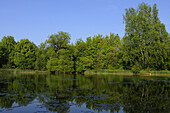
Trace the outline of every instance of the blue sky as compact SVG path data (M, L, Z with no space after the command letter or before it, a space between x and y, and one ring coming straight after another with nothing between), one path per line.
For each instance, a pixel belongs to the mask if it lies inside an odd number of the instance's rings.
M10 35L14 37L17 42L21 39L26 38L38 45L46 40L50 35L59 32L57 31L62 31L70 33L71 37L71 42L75 43L78 38L82 38L85 41L87 37L99 34L108 35L112 32L113 33L118 33L121 38L124 36L124 29L123 18L122 16L125 12L125 8L137 8L138 4L143 2L147 3L152 6L156 3L159 10L159 17L162 23L164 23L168 32L170 33L170 0L0 0L0 40L4 36Z

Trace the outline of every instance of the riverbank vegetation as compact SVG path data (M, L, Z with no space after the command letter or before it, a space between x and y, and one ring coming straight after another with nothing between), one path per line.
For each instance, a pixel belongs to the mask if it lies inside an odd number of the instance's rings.
M18 73L25 73L30 74L28 73L32 74L39 73L46 74L50 74L50 72L46 71L38 70L24 69L17 69L5 68L1 68L0 71L0 73L15 73L13 74Z
M159 70L170 71L170 36L166 30L165 26L160 20L158 16L158 10L156 4L152 7L144 3L140 3L137 9L131 8L125 9L125 13L123 16L123 20L125 24L125 35L121 40L118 34L110 33L110 35L102 36L104 35L99 34L92 37L87 37L86 42L79 38L74 44L70 44L70 34L66 32L61 31L48 37L46 41L37 46L32 42L29 41L29 39L22 39L18 42L16 42L13 36L5 36L1 39L0 46L0 68L20 69L48 71L53 72L60 72L67 73L78 72L82 73L86 71L90 71L92 70L96 71L103 70L132 70L133 73L138 73L142 70L147 71L157 71L164 72Z

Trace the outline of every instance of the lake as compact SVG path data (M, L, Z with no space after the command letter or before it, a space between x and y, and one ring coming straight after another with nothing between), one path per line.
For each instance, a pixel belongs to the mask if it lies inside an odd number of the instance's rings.
M73 113L79 112L92 113L108 113L113 112L126 113L160 113L166 113L170 112L170 77L158 76L142 76L104 75L49 75L27 74L0 74L0 112L9 113L23 113L37 112L35 113L44 112Z

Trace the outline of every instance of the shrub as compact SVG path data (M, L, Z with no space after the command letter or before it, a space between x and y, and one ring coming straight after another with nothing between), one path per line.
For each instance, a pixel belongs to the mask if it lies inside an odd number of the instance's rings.
M131 69L134 74L135 72L135 74L140 72L141 70L141 65L137 63L135 63L134 67L133 65Z

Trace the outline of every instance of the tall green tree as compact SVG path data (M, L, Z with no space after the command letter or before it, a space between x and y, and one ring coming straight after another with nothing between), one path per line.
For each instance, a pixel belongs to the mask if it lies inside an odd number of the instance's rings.
M110 36L106 36L104 39L103 49L102 52L105 57L104 61L104 65L105 69L117 69L121 68L120 62L121 58L121 47L120 38L117 33L116 35L112 33L110 33Z
M33 43L31 42L27 39L21 39L20 42L19 41L15 47L15 51L14 62L17 67L21 69L33 69L35 68L36 54L37 46Z
M37 49L36 54L36 60L35 65L35 69L40 70L46 70L46 68L48 57L47 52L46 41L45 43L41 43Z
M166 69L167 67L165 65L167 61L167 54L166 50L165 45L167 45L168 35L167 31L166 33L165 25L160 22L158 15L158 10L156 4L152 7L144 3L141 3L136 10L133 8L126 9L125 15L123 15L125 26L125 35L123 39L123 56L124 66L126 69L130 68L135 64L139 64L144 68L162 69Z
M92 65L92 59L90 62L90 59L86 58L86 52L85 52L87 48L85 47L87 47L85 42L81 39L78 39L75 44L74 54L75 56L75 68L77 72L83 72L87 69Z
M74 54L73 45L69 45L68 44L67 49L60 49L58 53L58 57L57 55L58 59L58 67L57 71L60 72L74 72L74 63L73 58L74 60L73 52Z
M61 31L56 34L51 35L47 41L47 45L48 45L47 49L47 53L49 57L49 60L47 62L47 68L49 71L64 72L73 72L74 70L74 63L73 59L74 59L73 55L74 55L73 45L69 45L70 39L70 34L66 32Z
M3 68L1 67L7 63L7 62L6 55L7 57L7 52L6 47L5 49L1 42L0 41L0 68Z
M14 50L16 43L13 36L4 36L1 40L1 41L3 48L7 49L6 50L5 53L6 51L5 55L6 53L5 59L3 59L5 64L5 68L6 67L10 68L15 66L14 63Z
M57 54L59 50L67 47L67 46L70 41L70 34L66 32L60 31L59 30L58 34L55 34L51 35L47 41L47 42L51 48L52 46L53 48Z
M121 57L121 47L120 38L117 33L115 36L113 33L110 33L110 36L96 35L92 37L88 37L86 41L87 42L82 41L81 39L77 40L76 44L75 45L76 64L76 68L78 72L81 72L89 70L94 70L111 69L119 69L121 66L119 64Z

